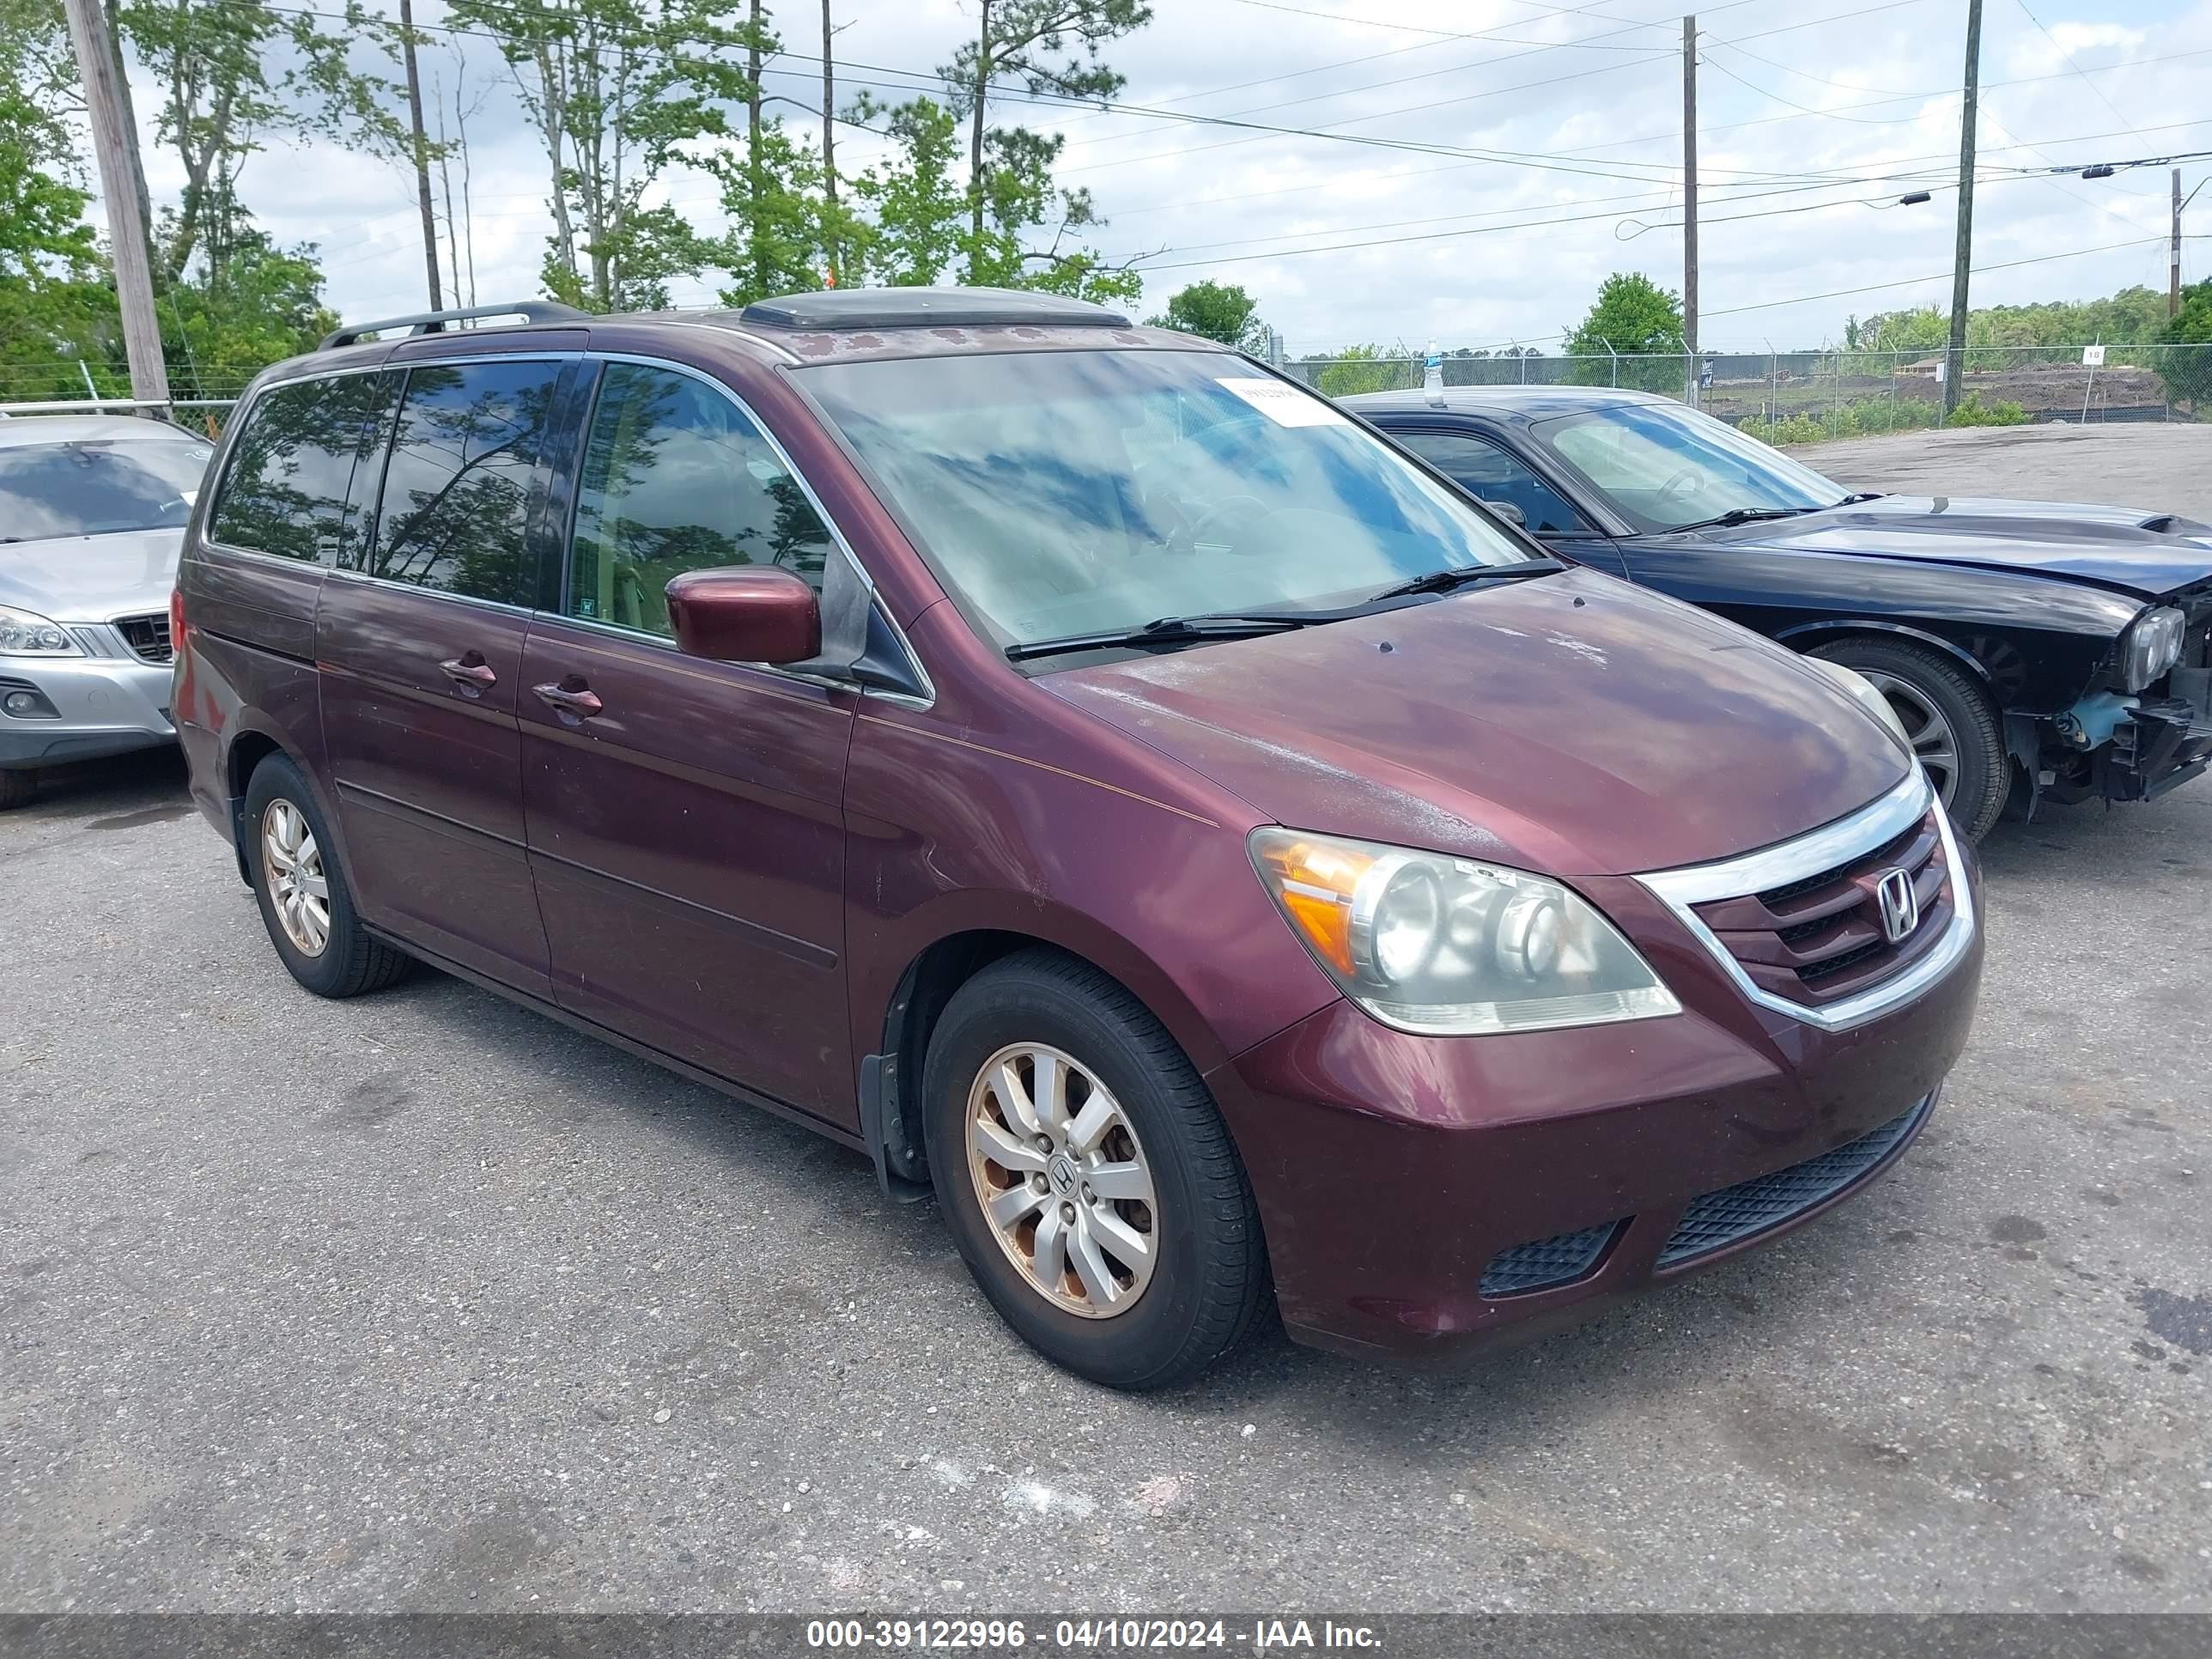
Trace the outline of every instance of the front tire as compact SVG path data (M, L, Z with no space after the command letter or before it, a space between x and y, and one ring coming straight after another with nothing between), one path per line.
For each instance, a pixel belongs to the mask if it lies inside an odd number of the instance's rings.
M252 884L269 936L289 973L303 988L320 996L343 999L381 988L403 976L411 966L410 958L369 933L360 921L337 860L326 823L296 765L283 756L272 754L262 761L252 775L246 799L246 854Z
M1978 842L2002 814L2012 784L2011 769L1996 713L1981 690L1957 664L1923 646L1856 638L1818 648L1812 654L1855 670L1882 692L1903 725L1917 757L1926 769L1960 834Z
M1099 970L1052 950L1024 951L989 965L956 993L933 1032L924 1069L927 1157L939 1200L958 1249L981 1291L1013 1329L1047 1358L1097 1383L1133 1391L1171 1387L1194 1377L1238 1344L1267 1297L1268 1279L1258 1216L1247 1178L1211 1094L1175 1040L1133 995Z
M34 770L0 769L0 811L27 805L38 793L38 773Z

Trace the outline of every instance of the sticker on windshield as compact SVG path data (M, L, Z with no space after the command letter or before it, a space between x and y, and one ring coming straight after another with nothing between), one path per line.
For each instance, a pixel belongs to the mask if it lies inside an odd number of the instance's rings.
M1351 423L1348 417L1332 404L1287 383L1269 379L1218 377L1216 382L1280 426L1302 427Z

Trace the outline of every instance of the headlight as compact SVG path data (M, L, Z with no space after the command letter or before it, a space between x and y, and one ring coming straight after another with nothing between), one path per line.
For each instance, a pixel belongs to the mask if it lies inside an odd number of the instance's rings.
M1632 1020L1679 1013L1680 1005L1636 951L1599 913L1566 887L1540 877L1448 856L1275 828L1255 830L1249 844L1260 876L1288 921L1316 960L1352 1000L1378 1020L1405 1031L1436 1035L1498 1033Z
M2179 609L2160 606L2140 613L2130 625L2124 639L2121 655L2123 690L2138 693L2166 672L2178 660L2185 634L2186 618Z
M1816 657L1807 659L1825 672L1863 705L1871 714L1875 715L1909 752L1912 743L1897 714L1881 690L1863 675L1844 665Z
M64 630L45 617L10 607L0 606L0 654L61 656L82 655L81 650Z

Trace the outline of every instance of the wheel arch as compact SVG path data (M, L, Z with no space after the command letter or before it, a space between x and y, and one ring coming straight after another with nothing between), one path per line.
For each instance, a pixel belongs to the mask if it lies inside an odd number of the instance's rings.
M1131 946L1100 948L1000 921L945 931L911 953L883 1006L879 1023L870 1026L875 1046L860 1061L860 1102L861 1128L885 1191L896 1198L917 1198L927 1193L928 1172L923 1150L921 1084L930 1036L957 990L988 967L1012 955L1033 948L1054 951L1105 975L1160 1022L1202 1073L1218 1057L1211 1052L1218 1047L1200 1016Z
M245 807L246 796L254 773L270 755L280 755L299 771L325 820L332 830L333 852L347 880L351 879L334 800L331 799L301 746L279 724L242 713L236 721L222 752L222 778L230 811L232 844L241 880L252 885Z
M1996 681L1989 667L1970 652L1939 635L1909 624L1866 618L1832 618L1796 624L1774 635L1778 641L1807 655L1820 647L1857 637L1876 641L1911 642L1934 649L1967 671L1990 697L1993 706L2002 714L2004 704L1997 698Z

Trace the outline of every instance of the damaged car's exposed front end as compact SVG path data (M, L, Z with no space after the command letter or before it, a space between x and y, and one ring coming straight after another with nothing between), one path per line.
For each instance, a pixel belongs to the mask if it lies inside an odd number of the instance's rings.
M2031 801L2044 796L2069 803L2086 799L2142 800L2152 799L2212 767L2212 577L2178 592L2160 595L2136 612L2096 671L2094 684L2070 706L2047 719L2023 714L2008 718L2008 740L2029 783Z

